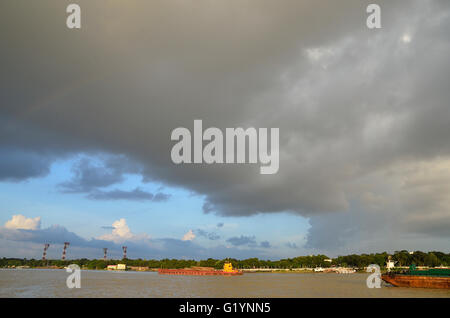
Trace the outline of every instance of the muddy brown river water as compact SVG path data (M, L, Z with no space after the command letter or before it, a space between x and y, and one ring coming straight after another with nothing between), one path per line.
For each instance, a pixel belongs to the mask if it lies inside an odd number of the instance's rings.
M70 274L63 270L31 269L0 269L0 297L445 297L450 298L450 290L402 288L392 287L383 284L381 289L369 289L366 285L366 280L369 274L362 273L350 274L298 273L247 273L241 276L226 277L222 276L182 276L160 275L154 272L127 272L93 271L85 270L81 271L81 289L69 289L66 285L66 279Z

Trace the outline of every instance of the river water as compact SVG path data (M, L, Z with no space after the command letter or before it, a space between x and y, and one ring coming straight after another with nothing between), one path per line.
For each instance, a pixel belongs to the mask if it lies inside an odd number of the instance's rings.
M366 280L369 274L361 273L352 274L316 273L247 273L241 276L228 277L224 276L182 276L160 275L155 272L129 272L95 271L81 270L81 288L69 289L66 284L66 279L70 274L63 270L31 269L0 269L0 297L395 297L445 297L450 298L450 290L405 288L400 288L387 286L383 283L381 289L367 289Z

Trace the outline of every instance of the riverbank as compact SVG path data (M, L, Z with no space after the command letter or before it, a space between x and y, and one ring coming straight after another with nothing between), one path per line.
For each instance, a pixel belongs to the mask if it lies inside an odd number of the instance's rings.
M239 269L245 274L319 274L323 275L328 274L347 274L362 273L366 273L365 269L358 269L353 272L341 273L334 271L330 271L318 272L311 268L301 269ZM85 267L81 267L81 270L86 271L111 272L158 272L159 268L138 269L126 268L125 270L121 270L115 269L113 270L105 268L106 269L94 269ZM21 270L25 269L36 270L65 270L66 267L50 266L28 267L30 266L20 266L16 267L4 267L0 269L9 270ZM388 271L382 270L381 273L385 273Z

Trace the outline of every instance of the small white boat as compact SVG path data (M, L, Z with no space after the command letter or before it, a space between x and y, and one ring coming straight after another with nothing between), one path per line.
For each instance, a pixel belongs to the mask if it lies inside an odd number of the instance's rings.
M340 267L342 268L338 268L334 271L336 271L336 273L341 274L351 274L356 272L356 270L352 268L344 268Z

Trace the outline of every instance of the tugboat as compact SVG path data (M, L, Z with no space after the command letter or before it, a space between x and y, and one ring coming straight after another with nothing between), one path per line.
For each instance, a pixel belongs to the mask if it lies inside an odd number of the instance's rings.
M223 270L217 270L213 268L196 267L181 269L159 269L158 272L159 274L178 275L189 275L202 276L213 275L230 276L243 275L243 272L238 270L233 270L231 262L225 262L224 265Z
M416 266L414 264L410 266L408 271L396 273L394 272L389 272L380 276L384 281L394 286L399 287L429 288L450 289L450 269L443 269L437 268L426 270L416 270Z

